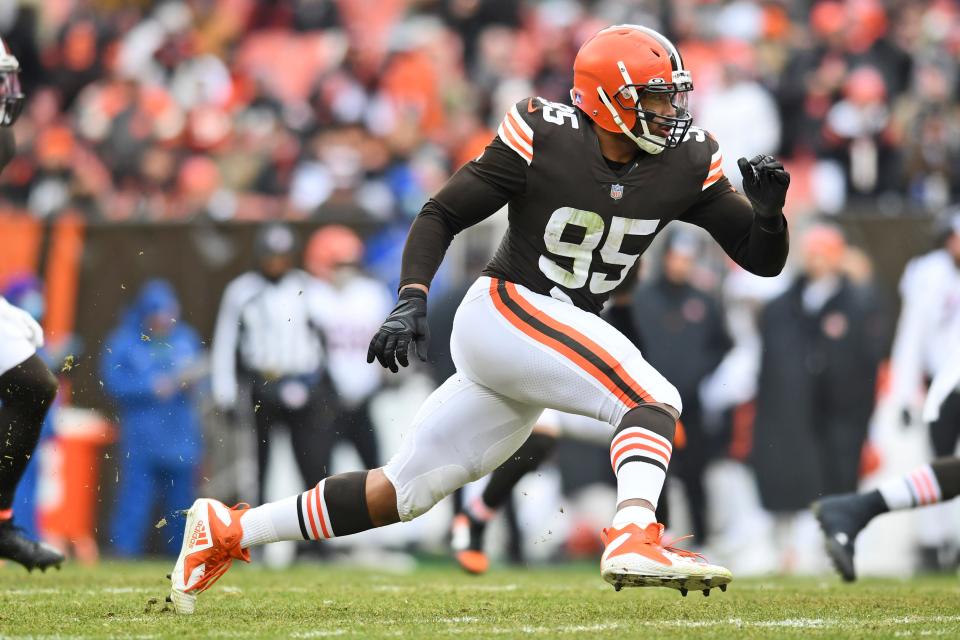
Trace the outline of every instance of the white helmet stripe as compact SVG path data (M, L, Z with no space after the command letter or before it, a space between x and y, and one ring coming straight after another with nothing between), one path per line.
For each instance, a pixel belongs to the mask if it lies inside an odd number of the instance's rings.
M639 97L630 75L623 61L618 61L618 67L625 84L635 104L639 104Z

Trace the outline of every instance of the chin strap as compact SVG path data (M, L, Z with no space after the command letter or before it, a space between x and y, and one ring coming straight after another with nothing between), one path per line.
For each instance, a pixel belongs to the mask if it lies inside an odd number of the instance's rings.
M644 134L642 137L638 137L626 126L617 110L607 96L602 87L598 85L597 90L601 101L609 111L614 121L625 135L629 137L640 148L648 153L656 155L663 151L666 143L665 139L650 133L646 121L638 115ZM664 141L664 146L659 145L646 139L647 137L662 140Z

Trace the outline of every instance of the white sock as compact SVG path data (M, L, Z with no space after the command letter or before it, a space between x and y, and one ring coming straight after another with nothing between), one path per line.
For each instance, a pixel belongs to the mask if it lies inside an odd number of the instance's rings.
M939 484L929 464L922 466L907 474L884 481L878 488L889 510L896 510L912 508L917 506L933 504L941 501L941 492Z
M634 524L643 529L650 524L656 522L655 512L645 507L639 506L627 506L618 510L613 519L612 524L613 528L620 529L629 524Z
M242 529L241 548L286 540L323 539L333 537L323 495L325 480L308 491L257 507L243 512L240 521Z
M630 427L617 432L611 444L611 463L617 478L617 504L632 499L642 499L648 501L655 509L662 491L672 451L672 445L669 440L653 431L639 427Z

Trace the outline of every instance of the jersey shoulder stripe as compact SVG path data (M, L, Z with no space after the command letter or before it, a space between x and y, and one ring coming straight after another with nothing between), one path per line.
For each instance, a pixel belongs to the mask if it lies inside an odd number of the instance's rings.
M534 150L534 132L532 128L523 118L517 109L516 105L513 105L499 125L497 132L502 141L526 161L528 165L532 163Z
M710 157L706 175L702 185L701 191L704 191L719 181L724 177L722 166L722 152L716 139L710 134L705 132L708 145L713 151Z
M702 186L702 190L705 190L724 177L722 166L722 154L719 148L711 157L707 175Z

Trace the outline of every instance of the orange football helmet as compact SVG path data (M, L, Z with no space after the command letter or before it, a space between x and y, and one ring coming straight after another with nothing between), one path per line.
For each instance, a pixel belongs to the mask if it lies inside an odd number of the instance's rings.
M305 265L310 273L319 278L329 280L338 266L346 264L357 264L362 260L364 249L363 242L355 232L348 227L333 224L325 226L314 232L309 241L305 253Z
M683 140L693 120L687 108L687 93L693 89L690 72L684 68L679 52L667 38L652 29L637 25L615 25L600 31L583 44L574 61L574 86L570 93L573 104L578 107L599 126L608 131L627 135L643 150L653 154L675 147ZM669 100L674 115L659 113L650 109L649 101L665 98ZM649 103L644 107L645 96Z

